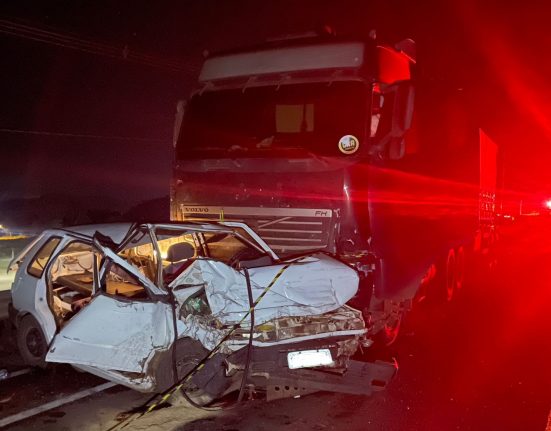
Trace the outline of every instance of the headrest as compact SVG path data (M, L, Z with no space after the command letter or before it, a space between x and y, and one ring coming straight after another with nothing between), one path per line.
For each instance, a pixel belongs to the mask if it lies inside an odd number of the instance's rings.
M171 262L176 262L188 259L193 258L195 254L195 250L193 246L189 243L185 242L180 243L172 244L169 248L167 252L167 259Z

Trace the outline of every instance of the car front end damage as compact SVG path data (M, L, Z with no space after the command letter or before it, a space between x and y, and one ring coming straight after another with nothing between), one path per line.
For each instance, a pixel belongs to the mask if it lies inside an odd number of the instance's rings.
M386 387L396 372L395 364L384 362L363 362L350 359L358 347L358 337L342 336L335 336L322 339L316 339L286 344L261 347L245 347L230 354L218 353L209 360L201 370L195 372L184 389L189 396L198 403L203 404L243 389L247 398L255 398L260 395L265 397L268 401L283 398L299 396L319 391L335 392L362 395L369 395ZM296 362L299 367L293 368L292 358L306 357L304 362ZM179 370L180 377L186 376L186 370ZM200 394L200 398L195 398L196 394Z
M199 393L198 403L205 403L239 390L241 396L253 397L262 393L268 400L303 395L318 391L325 391L367 395L385 388L396 372L395 364L383 362L370 363L351 360L363 344L366 348L370 343L362 313L345 304L357 291L358 277L354 270L325 253L315 253L295 260L280 268L272 282L266 283L277 268L255 268L243 271L230 268L218 262L203 260L195 262L172 283L179 306L179 342L197 340L203 349L190 361L189 352L194 349L186 349L184 362L178 353L178 378L189 383L184 387L189 397ZM200 368L196 369L201 357L209 358ZM248 289L250 293L250 304L245 303ZM195 292L188 291L195 285Z

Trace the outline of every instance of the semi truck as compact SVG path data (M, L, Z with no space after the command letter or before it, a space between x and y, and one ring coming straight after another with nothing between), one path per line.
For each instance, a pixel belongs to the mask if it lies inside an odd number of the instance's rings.
M365 38L340 38L328 34L305 37L287 37L249 48L208 55L189 99L178 104L174 133L174 159L171 189L171 221L237 221L247 223L279 256L286 257L320 251L331 254L355 269L361 277L359 293L348 304L362 311L373 340L381 340L387 344L396 339L404 313L427 295L428 286L445 301L451 300L461 286L472 261L465 259L471 252L485 255L496 238L495 227L497 145L472 122L466 110L433 89L423 92L415 86L415 43L408 39L393 45L381 43L372 34Z

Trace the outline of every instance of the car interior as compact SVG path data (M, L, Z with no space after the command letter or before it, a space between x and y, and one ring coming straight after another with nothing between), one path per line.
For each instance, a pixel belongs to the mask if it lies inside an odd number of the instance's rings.
M170 262L163 269L163 280L166 285L169 284L189 266L196 254L194 246L188 242L181 242L170 245L167 251L167 256L166 261Z
M199 256L210 257L224 262L233 267L254 267L272 264L272 259L267 255L259 252L238 239L233 235L225 233L193 233L178 231L157 232L157 244L161 255L162 277L165 287L175 279ZM69 243L58 255L54 257L47 276L47 281L50 294L50 306L59 325L62 326L89 303L94 293L94 265L99 268L102 256L91 244L77 240ZM135 268L144 276L156 284L157 278L157 254L148 234L140 231L118 255ZM111 263L107 266L104 282L100 287L106 294L125 299L148 299L148 293L144 286L130 273L115 263Z
M93 279L94 261L97 255L91 245L78 241L74 241L65 247L54 259L51 264L47 279L50 293L50 303L56 319L59 324L65 323L89 301L93 292Z
M89 244L75 240L65 247L53 260L47 278L50 294L50 304L57 322L61 327L89 303L94 292L94 262L97 262L99 267L100 254ZM130 274L123 268L113 262L106 271L104 288L106 294L122 298L143 299L148 297L146 290L135 277ZM127 259L133 264L137 259L141 262L141 266L135 265L144 273L144 266L148 260L133 256ZM149 265L146 269L151 269Z

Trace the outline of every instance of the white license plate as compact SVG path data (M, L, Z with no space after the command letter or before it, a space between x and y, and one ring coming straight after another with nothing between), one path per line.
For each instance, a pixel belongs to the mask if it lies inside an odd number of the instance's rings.
M310 350L289 352L287 356L288 364L289 368L292 369L315 367L333 365L333 360L329 349L319 349L317 350Z

